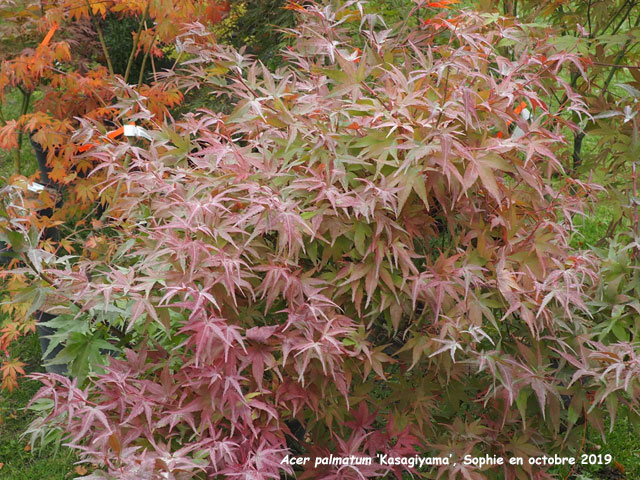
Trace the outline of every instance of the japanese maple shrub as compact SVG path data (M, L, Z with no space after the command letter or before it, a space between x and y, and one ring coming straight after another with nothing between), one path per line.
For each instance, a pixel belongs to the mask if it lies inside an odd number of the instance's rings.
M597 277L598 266L588 253L570 250L567 240L574 216L582 212L596 187L566 177L556 153L575 125L563 120L564 109L583 114L585 105L562 77L564 67L582 68L579 58L546 42L545 32L498 17L453 10L448 16L423 7L393 29L358 2L346 2L339 8L290 4L300 18L284 67L274 72L229 48L203 46L206 32L193 25L193 40L180 39L190 61L164 80L182 90L206 86L236 102L232 115L202 110L156 123L149 140L102 144L88 152L106 179L101 188L116 189L108 213L109 244L82 258L42 256L24 274L48 293L46 308L59 313L57 341L65 345L60 360L73 360L74 381L54 374L37 376L45 384L34 399L45 414L30 427L34 436L60 435L88 461L101 466L87 478L279 478L285 471L299 478L350 479L402 475L403 468L425 478L495 478L495 473L459 461L465 455L529 456L579 453L584 423L602 431L605 408L614 416L618 403L637 404L640 363L633 343L596 341L585 301ZM331 455L375 456L372 465L294 467L280 463L286 454ZM449 459L443 465L420 469L380 463L376 453L394 456L428 455ZM132 116L154 122L142 96L120 103L123 124ZM506 478L550 478L546 467L502 465ZM543 100L554 89L568 96L562 110L551 111ZM513 111L524 101L534 114L528 123ZM118 359L100 356L105 344L124 350ZM514 60L500 55L502 41L514 45ZM506 124L515 123L525 133L514 141ZM88 120L76 138L90 138L94 127ZM25 241L24 255L36 256Z
M26 0L0 1L0 150L13 156L15 175L1 182L27 189L27 181L18 175L25 173L21 159L22 145L29 140L38 158L40 173L31 178L52 188L29 196L37 198L40 209L20 210L20 201L9 208L11 215L18 214L21 222L32 223L39 229L48 228L48 233L37 238L41 249L51 252L91 255L89 246L104 243L104 232L100 231L102 207L106 205L114 191L103 191L98 199L99 184L105 179L100 174L86 175L95 168L94 157L85 154L95 143L108 142L122 134L123 128L116 115L121 111L113 104L124 97L131 88L119 88L121 83L136 83L135 92L148 97L147 107L160 119L185 100L180 91L169 88L154 75L162 66L163 51L173 50L184 23L197 20L212 24L223 18L228 10L228 2L194 2L190 0L118 0L107 2L100 0L60 0L50 1ZM43 300L37 290L24 289L28 284L20 271L2 279L0 334L0 369L8 374L3 377L0 389L13 390L22 360L12 355L13 345L20 337L35 330L33 303ZM94 121L95 128L93 140L71 138L78 126L78 118ZM21 107L15 119L4 115L6 103L17 95L21 98ZM7 244L14 250L22 246L6 236L0 236L4 260L11 254L3 251ZM120 27L120 39L108 27L116 22ZM25 300L9 304L4 299ZM11 186L4 193L15 192Z

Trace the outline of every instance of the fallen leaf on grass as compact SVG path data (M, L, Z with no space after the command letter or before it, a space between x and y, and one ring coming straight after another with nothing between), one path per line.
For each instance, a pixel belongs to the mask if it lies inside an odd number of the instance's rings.
M84 466L79 465L74 468L75 473L79 475L86 475L88 471Z

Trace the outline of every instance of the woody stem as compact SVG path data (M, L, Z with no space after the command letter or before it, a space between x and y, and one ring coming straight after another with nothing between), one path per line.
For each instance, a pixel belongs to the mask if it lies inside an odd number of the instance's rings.
M151 0L148 0L145 11L142 16L137 30L132 49L129 56L125 73L124 78L124 82L127 83L138 47L142 30L145 22L148 16Z
M88 10L88 14L97 32L98 36L107 64L108 69L111 76L115 75L111 59L104 38L102 30L99 24L94 16L92 12L91 5L89 0L85 0Z

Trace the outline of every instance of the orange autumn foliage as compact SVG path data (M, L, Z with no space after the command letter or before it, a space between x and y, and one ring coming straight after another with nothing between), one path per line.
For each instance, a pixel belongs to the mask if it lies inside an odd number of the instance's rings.
M0 104L18 92L23 97L23 107L16 118L0 118L0 148L19 158L21 146L30 139L46 153L46 178L53 190L65 187L64 203L59 198L25 204L27 208L14 214L24 223L40 230L56 228L64 222L74 224L78 230L96 211L96 202L105 177L103 171L88 175L94 168L105 145L120 142L124 124L140 113L138 99L143 98L155 121L162 122L184 99L183 93L157 76L147 81L142 74L136 79L114 73L108 50L99 58L86 58L86 46L74 35L79 29L97 45L101 45L103 35L95 27L108 15L139 18L139 28L131 32L134 42L131 59L148 57L147 70L154 68L152 60L165 55L167 45L174 45L184 33L184 25L196 23L215 24L224 18L229 10L229 1L213 1L207 4L188 0L89 0L85 2L62 0L41 3L36 0L0 1L0 43L24 46L13 50L0 48ZM10 344L36 327L28 317L34 312L6 312L11 319L0 325L0 347L7 355ZM46 251L81 252L84 244L71 235L56 240L41 238L39 246ZM22 372L19 360L8 357L0 370L4 375L0 388L13 389ZM27 181L17 174L8 183L27 196L27 185L32 181L43 182L38 172ZM9 275L4 277L4 290L13 295L25 286ZM130 104L126 119L118 117L122 101ZM101 201L114 195L115 187L107 187ZM83 135L78 134L79 127L88 127ZM16 163L16 174L21 173L19 159ZM88 223L97 231L100 223ZM137 119L137 124L144 124L148 119ZM44 197L50 194L46 191L36 196Z

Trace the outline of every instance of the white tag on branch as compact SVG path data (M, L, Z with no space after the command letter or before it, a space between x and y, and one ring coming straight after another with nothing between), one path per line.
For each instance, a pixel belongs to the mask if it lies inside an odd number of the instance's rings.
M521 137L525 134L525 132L517 126L516 127L511 137L513 139L517 139ZM526 108L525 108L521 111L520 116L526 121L530 120L531 115L530 111Z
M39 193L45 189L44 185L34 182L32 182L28 184L27 189L30 191L35 193Z
M140 137L145 138L149 140L152 140L151 136L147 132L146 130L141 127L134 125L124 125L124 135L127 137Z

